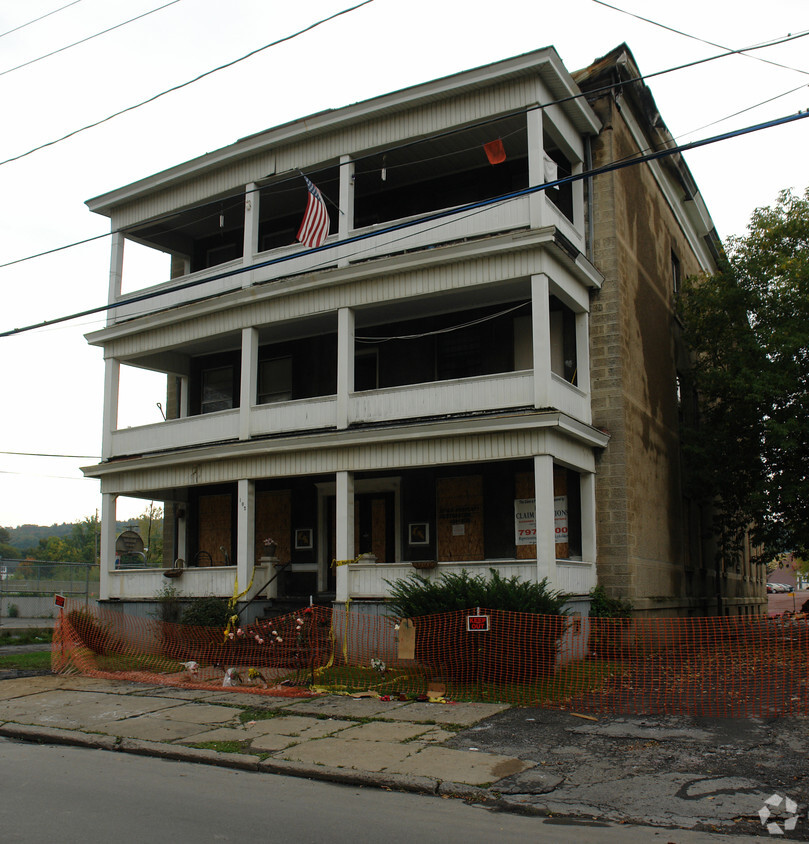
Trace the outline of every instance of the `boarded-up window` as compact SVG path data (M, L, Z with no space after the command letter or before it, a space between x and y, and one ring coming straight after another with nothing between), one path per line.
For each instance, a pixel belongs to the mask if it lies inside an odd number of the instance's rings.
M203 495L199 497L198 565L203 566L228 565L230 561L225 558L225 553L229 557L231 552L232 530L231 494L226 493L213 495Z
M483 502L483 485L481 476L467 476L463 477L438 479L436 486L437 502L437 553L439 562L484 560Z
M291 493L288 489L277 491L264 491L256 493L255 542L255 554L257 560L266 554L267 550L264 544L264 539L273 539L277 545L276 555L281 562L288 562L291 558Z
M516 474L515 483L515 497L518 499L535 499L535 489L534 476L533 472L521 472ZM536 559L536 544L529 545L516 545L516 559Z

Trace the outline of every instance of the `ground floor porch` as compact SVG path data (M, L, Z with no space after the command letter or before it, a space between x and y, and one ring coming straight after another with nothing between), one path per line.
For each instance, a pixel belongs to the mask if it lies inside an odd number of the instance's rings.
M543 454L528 458L400 467L373 471L339 471L279 477L240 478L221 483L205 483L172 489L140 491L163 505L163 556L147 567L116 550L116 493L103 493L100 600L127 603L152 602L169 582L181 600L201 596L238 597L240 604L253 600L257 606L286 599L383 604L391 582L415 573L431 578L465 569L474 575L495 567L503 576L535 581L546 578L552 588L573 596L586 596L595 585L595 483L591 452L581 450L586 458L578 463Z

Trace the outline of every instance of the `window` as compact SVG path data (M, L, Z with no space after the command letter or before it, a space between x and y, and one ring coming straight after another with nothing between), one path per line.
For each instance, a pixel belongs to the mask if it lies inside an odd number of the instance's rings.
M208 413L233 408L233 366L215 368L202 370L202 391L200 413Z
M378 377L378 348L358 350L355 355L355 392L377 389L379 384Z
M551 295L549 304L551 360L551 371L572 384L577 385L576 314L555 297Z
M672 250L671 255L672 283L672 288L675 296L679 294L681 285L681 268L680 261L676 255Z
M545 154L547 158L546 165L546 181L551 182L570 177L573 169L572 163L546 132L544 138ZM569 221L573 222L573 185L569 181L555 187L546 189L545 193L550 200Z
M286 356L259 361L258 386L258 403L261 404L288 401L292 399L292 360L290 356Z

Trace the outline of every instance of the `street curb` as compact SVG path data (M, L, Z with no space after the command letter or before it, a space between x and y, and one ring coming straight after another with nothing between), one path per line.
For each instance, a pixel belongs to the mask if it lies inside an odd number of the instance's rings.
M90 734L65 729L16 724L11 722L0 725L0 736L31 742L78 746L115 751L117 747L118 740L115 736Z
M367 786L423 794L436 795L440 786L440 781L430 777L393 773L370 772L351 769L297 763L286 760L269 758L259 763L259 770L271 773L334 782L349 785Z
M34 743L68 745L210 765L251 772L276 774L362 787L371 787L434 796L442 796L489 803L495 798L485 789L454 782L446 782L430 777L393 773L372 772L324 766L302 764L286 760L269 758L262 761L258 756L217 751L149 741L90 734L72 730L8 723L0 725L0 736Z
M159 742L123 738L118 740L115 750L131 754L163 758L172 760L206 764L223 767L254 772L258 771L259 757L253 755L223 752L179 745L172 745Z

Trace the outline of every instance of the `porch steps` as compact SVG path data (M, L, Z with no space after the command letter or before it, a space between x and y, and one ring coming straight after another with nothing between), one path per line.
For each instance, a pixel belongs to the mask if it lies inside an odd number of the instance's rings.
M287 596L271 599L263 608L263 617L266 619L272 619L293 612L301 610L310 605L310 598L312 598L315 605L322 606L331 606L335 598L335 592L323 592L315 595Z

